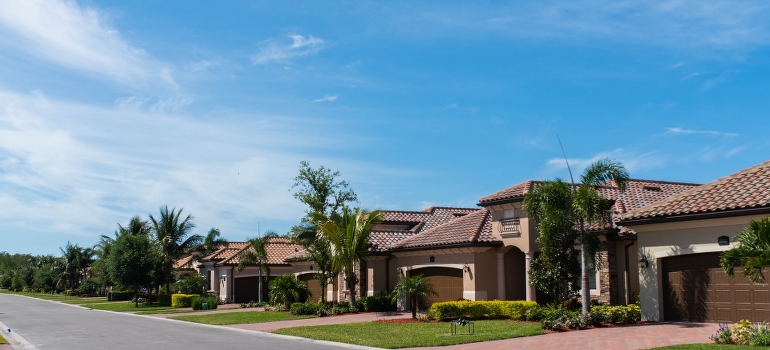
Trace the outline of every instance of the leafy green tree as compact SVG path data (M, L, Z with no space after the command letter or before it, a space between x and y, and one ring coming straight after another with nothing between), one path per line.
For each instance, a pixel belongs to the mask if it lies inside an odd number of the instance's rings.
M166 205L160 209L160 214L158 218L150 215L150 219L152 230L154 234L155 242L158 246L160 256L159 269L162 273L162 282L166 287L166 293L170 293L170 284L173 278L172 274L174 262L189 253L201 243L203 237L191 233L195 226L193 222L193 216L189 215L182 219L182 208L178 212L174 207L170 212Z
M310 293L306 282L298 280L293 274L284 274L270 281L269 286L269 294L270 304L275 306L280 305L284 306L287 311L290 307L292 302L298 300L301 295Z
M263 300L262 296L263 286L263 270L267 277L270 275L270 268L268 259L267 246L269 244L270 240L278 236L275 231L268 230L261 237L249 239L248 242L250 246L239 253L239 264L237 268L239 272L244 270L248 266L259 266L258 289L258 300L261 305Z
M321 301L326 301L326 288L337 275L332 268L330 245L327 239L319 235L321 225L330 220L339 221L341 217L340 208L348 203L357 201L357 196L353 190L349 188L349 182L337 180L340 175L340 171L332 171L322 166L314 168L306 161L301 161L298 176L294 178L295 182L291 189L297 189L293 196L308 206L300 223L292 228L292 237L306 248L311 260L315 263L316 271L314 277L321 287Z
M396 301L400 299L408 298L410 302L411 313L414 320L416 317L417 310L420 304L424 304L424 300L432 295L438 295L433 286L423 275L415 275L417 276L406 277L399 280L394 289L394 295L393 300Z
M359 208L351 211L343 204L342 209L342 216L338 222L328 221L320 226L319 236L327 240L329 244L333 271L337 273L344 272L347 286L350 296L351 307L356 307L355 287L358 281L358 275L355 268L360 265L360 261L367 255L372 228L382 221L382 213L378 211L367 212Z
M136 307L138 307L139 286L149 284L152 280L152 271L158 258L154 253L156 251L152 246L149 237L144 235L122 235L116 239L113 245L109 259L109 272L115 282L122 286L128 286L132 287L135 297Z
M734 278L735 271L735 266L741 266L743 270L743 275L754 284L764 284L766 280L763 269L770 266L770 217L766 217L758 221L750 220L749 225L736 236L734 240L734 248L728 250L722 253L720 260L721 265L724 269L727 275Z
M565 231L560 233L551 233L551 237L576 235L574 242L578 242L581 246L580 255L581 276L582 302L583 314L590 313L590 305L589 280L590 266L595 264L595 257L601 245L599 238L587 227L610 227L612 220L612 202L602 197L598 188L613 181L620 191L625 191L629 178L628 172L621 163L608 159L602 159L588 166L581 176L579 184L571 184L569 193L563 192L563 186L548 187L538 190L539 185L525 196L524 208L530 217L538 223L538 229L541 234L546 231L555 229ZM572 222L575 229L567 231L565 227L567 221ZM546 245L550 245L547 237L541 241ZM546 190L554 190L554 193L546 192ZM546 230L540 230L542 225Z

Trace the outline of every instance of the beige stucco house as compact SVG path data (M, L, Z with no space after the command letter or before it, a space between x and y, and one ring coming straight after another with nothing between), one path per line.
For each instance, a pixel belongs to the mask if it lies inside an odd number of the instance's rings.
M751 285L737 270L735 279L728 278L719 264L720 253L733 247L734 237L747 226L750 220L758 220L770 215L770 161L755 166L625 214L621 216L619 223L636 231L638 237L640 289L643 318L647 320L676 320L732 322L744 319L755 321L770 321L770 285Z

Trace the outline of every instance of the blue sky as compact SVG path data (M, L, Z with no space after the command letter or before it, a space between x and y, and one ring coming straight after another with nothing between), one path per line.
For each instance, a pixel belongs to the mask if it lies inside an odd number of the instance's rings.
M687 1L635 2L631 1L415 2L312 2L108 1L8 0L0 16L0 251L54 254L68 241L88 247L136 214L146 216L165 204L195 215L198 234L217 226L230 241L256 236L258 227L284 232L302 216L304 207L289 192L301 160L339 170L358 194L362 207L419 210L432 205L474 206L478 198L525 180L567 177L556 135L577 171L594 160L609 156L624 163L633 177L704 183L767 160L770 81L770 5L765 2Z

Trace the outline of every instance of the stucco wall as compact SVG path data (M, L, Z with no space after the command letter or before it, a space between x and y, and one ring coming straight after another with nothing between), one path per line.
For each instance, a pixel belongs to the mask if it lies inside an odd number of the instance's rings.
M671 256L700 253L724 251L731 248L735 235L746 227L750 219L760 220L763 216L744 216L740 217L710 219L628 226L637 232L639 248L637 261L645 257L651 265L647 268L640 268L638 262L635 264L639 272L639 286L642 309L642 318L646 320L659 321L664 319L662 297L662 284L663 278L660 266L661 259ZM729 236L732 243L728 246L719 246L717 240L719 236Z

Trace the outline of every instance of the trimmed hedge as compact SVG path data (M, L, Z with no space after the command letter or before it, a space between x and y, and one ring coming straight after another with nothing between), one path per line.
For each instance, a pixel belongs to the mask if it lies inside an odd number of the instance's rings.
M494 319L499 318L503 318L515 320L524 320L529 309L537 306L537 303L533 301L502 301L498 300L484 301L472 301L463 300L459 301L454 301L433 303L428 312L431 317L437 320L442 320L450 318L465 317L473 319L490 318Z
M171 306L174 308L180 308L191 307L192 297L198 297L198 294L173 294L171 297Z
M212 310L217 309L219 298L216 296L200 297L202 296L196 296L191 298L191 305L193 310L202 310L202 306L203 302L208 303L208 309Z
M591 307L591 313L595 315L601 323L635 323L641 321L641 309L639 305L633 304L625 306L617 306L597 305Z
M157 301L159 306L172 306L172 295L170 294L158 294L157 297Z
M107 295L107 300L110 301L128 301L132 300L134 296L134 292L108 292Z

